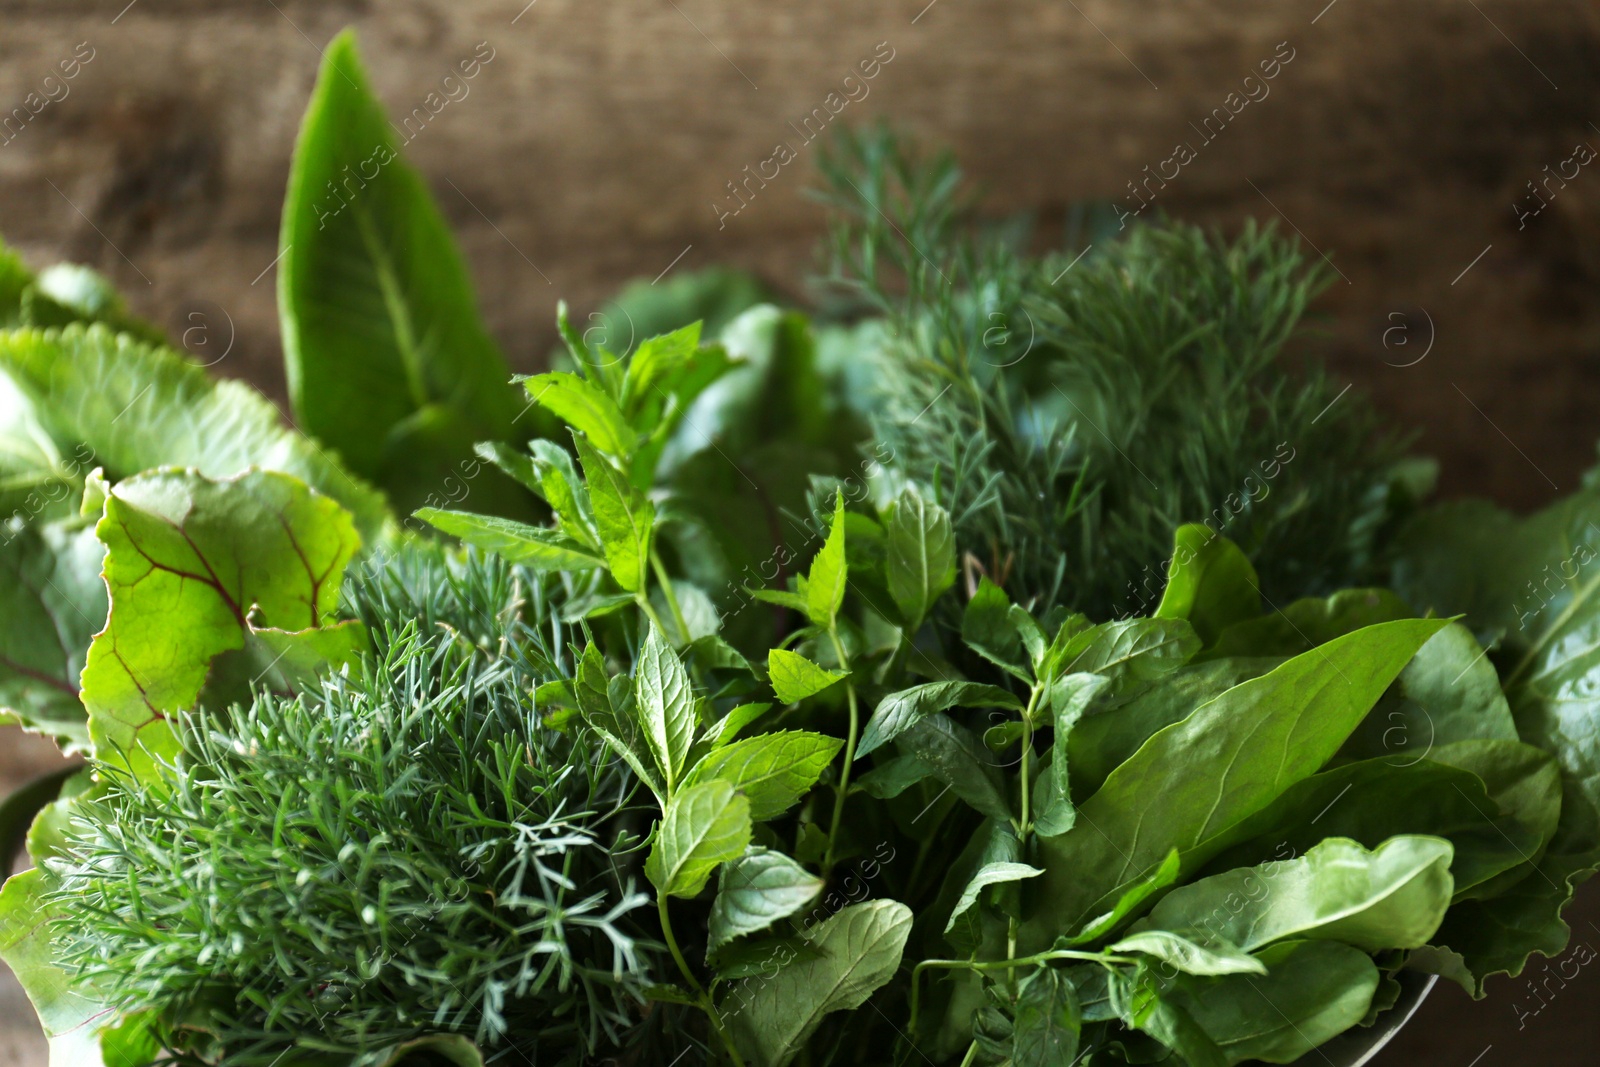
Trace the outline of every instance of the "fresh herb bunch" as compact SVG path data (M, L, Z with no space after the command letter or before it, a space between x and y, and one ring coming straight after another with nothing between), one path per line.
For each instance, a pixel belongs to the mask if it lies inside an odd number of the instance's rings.
M430 1033L462 1033L488 1049L511 1045L540 1062L572 1062L607 1047L636 1022L657 948L641 934L635 913L650 903L621 868L634 841L620 828L634 782L583 735L560 734L539 721L517 671L462 650L447 634L423 638L409 627L386 635L383 653L367 667L290 699L266 693L223 718L201 713L179 719L180 757L156 780L140 780L107 769L105 794L84 805L53 868L55 897L73 916L64 957L88 987L122 1012L155 1014L162 1044L186 1061L245 1065L278 1062L284 1055L329 1053L360 1058Z
M1069 606L1098 618L1148 613L1161 593L1172 530L1186 522L1201 522L1243 546L1274 602L1329 591L1369 577L1376 526L1386 523L1399 448L1362 397L1345 397L1315 365L1287 371L1284 349L1329 273L1271 230L1248 225L1232 240L1174 223L1088 233L1088 246L1035 257L1022 253L1016 228L984 231L975 224L958 168L947 155L922 162L892 134L881 130L842 138L824 164L835 214L828 279L890 320L894 332L878 357L881 402L873 427L895 467L923 484L941 486L964 546L993 578L1025 599Z

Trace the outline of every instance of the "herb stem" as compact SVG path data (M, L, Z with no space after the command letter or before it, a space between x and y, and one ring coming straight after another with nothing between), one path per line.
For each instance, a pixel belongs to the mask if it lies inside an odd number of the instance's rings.
M719 1037L736 1067L745 1067L743 1059L722 1024L721 1017L709 995L690 969L678 945L671 926L667 894L661 893L657 899L659 916L664 939L680 971L696 996L701 1008L705 1012L712 1027Z
M841 770L836 801L823 868L825 876L833 868L844 807L849 787L851 769L855 755L859 731L859 713L857 693L852 679L846 678L846 685L849 719L847 739L843 754L843 765ZM838 635L836 625L829 625L829 635L841 668L848 673L850 669L847 653Z
M924 970L929 968L952 969L964 969L979 972L994 970L1008 970L1063 959L1073 959L1106 964L1133 964L1138 961L1130 957L1074 950L1050 950L1027 957L993 961L931 959L920 961L912 969L908 1031L915 1034L918 1015L920 978Z
M663 595L681 639L685 645L690 641L690 633L678 599L675 590L657 551L652 546L649 553L650 564L663 591Z
M635 593L635 601L653 625L665 636L667 629L659 615L649 601L648 596L643 592Z
M1020 840L1025 842L1031 826L1030 796L1031 792L1031 765L1033 753L1033 718L1044 686L1036 683L1032 688L1028 705L1022 715L1023 732L1020 771L1020 820L1017 827Z

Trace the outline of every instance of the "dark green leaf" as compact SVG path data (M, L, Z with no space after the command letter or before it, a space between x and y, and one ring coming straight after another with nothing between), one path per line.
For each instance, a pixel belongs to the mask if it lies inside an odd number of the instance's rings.
M859 759L898 737L927 716L952 708L961 707L975 708L990 707L1006 708L1020 712L1024 708L1015 696L998 687L968 682L936 682L916 686L887 695L881 700L863 732L855 755Z
M956 795L978 811L992 818L1006 821L1012 817L997 768L980 742L968 729L944 715L932 715L918 721L899 736L898 743L904 752L921 760L930 767L933 775L946 783Z
M956 576L955 543L948 513L942 508L925 500L918 490L909 487L898 497L887 527L888 553L886 567L889 592L907 624L914 627L927 616L936 600L954 584Z
M1014 1012L1011 1056L1015 1067L1053 1067L1076 1063L1080 1044L1081 1013L1074 985L1059 969L1044 966L1022 982Z
M758 847L751 848L741 857L725 865L719 874L719 888L710 913L706 955L712 956L730 940L763 930L797 912L817 896L824 887L823 881L781 853Z

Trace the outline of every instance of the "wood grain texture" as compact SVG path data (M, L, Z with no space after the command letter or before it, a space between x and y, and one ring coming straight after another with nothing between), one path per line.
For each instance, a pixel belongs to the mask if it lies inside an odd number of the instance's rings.
M1050 229L1075 201L1123 197L1183 141L1286 41L1295 58L1158 195L1152 208L1232 229L1248 217L1277 219L1331 259L1341 274L1319 306L1317 350L1444 463L1446 492L1478 492L1529 507L1572 488L1594 455L1600 375L1600 166L1587 166L1521 227L1512 204L1583 141L1600 148L1600 13L1586 0L1026 0L898 0L882 3L698 0L387 0L0 0L0 123L83 41L95 51L61 100L48 104L0 149L0 231L38 265L69 257L101 268L197 355L282 397L271 267L290 148L323 45L342 25L356 24L379 90L397 118L424 104L453 66L487 40L495 53L464 96L421 123L406 151L428 177L472 264L489 324L519 370L533 369L549 346L556 298L587 311L626 278L728 261L752 268L792 294L811 261L822 218L802 194L811 179L812 145L719 229L727 182L763 159L885 42L894 56L836 121L890 117L930 143L949 145L990 193L994 213L1031 212ZM1430 1019L1439 1042L1411 1062L1468 1063L1475 1009ZM1523 1061L1498 1045L1482 1065Z

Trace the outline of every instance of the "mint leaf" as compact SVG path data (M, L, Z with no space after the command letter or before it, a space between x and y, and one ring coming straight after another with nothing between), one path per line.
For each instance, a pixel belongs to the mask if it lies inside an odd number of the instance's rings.
M635 703L644 738L660 771L668 795L672 794L682 777L694 737L696 716L694 694L682 663L657 628L651 625L639 653L633 681Z
M669 800L645 865L646 877L664 894L687 898L696 896L719 864L739 858L749 843L752 830L748 801L724 781L714 780L684 789Z
M613 578L626 592L637 593L643 589L647 580L655 513L654 506L626 477L581 434L573 434L586 480L595 522Z
M711 908L706 956L713 957L719 948L736 938L760 931L797 912L817 896L825 883L786 855L760 847L752 847L741 857L725 865L719 874L719 889Z
M845 672L825 669L801 655L782 649L774 648L769 651L768 660L769 679L776 695L782 703L793 704L821 692L848 676Z
M1021 711L1023 706L1014 695L998 687L970 682L949 681L923 684L889 694L881 700L863 732L856 753L857 760L898 737L927 716L955 707L995 707Z
M760 821L774 818L790 808L816 783L843 745L839 739L804 731L777 731L734 742L715 749L697 763L685 781L686 787L715 779L726 781L750 800L750 818Z
M626 461L632 454L635 436L622 412L612 399L591 382L569 372L542 373L523 380L523 385L532 400L559 417L588 438L596 449L620 460Z
M296 144L283 213L278 272L279 309L290 397L297 423L343 456L356 471L379 480L407 512L460 461L470 459L475 441L509 437L518 407L506 363L479 318L465 266L442 216L418 173L400 157L394 133L360 63L353 32L345 31L329 44ZM473 492L501 498L511 486L487 478Z
M948 934L967 910L977 903L980 893L990 886L1020 881L1042 875L1044 870L1023 863L1002 861L985 864L973 876L962 891L943 931Z
M836 491L835 508L826 540L814 559L808 574L805 592L807 614L813 623L824 628L832 626L842 604L847 584L847 566L845 550L845 513L842 488Z
M949 515L943 508L927 502L915 488L907 488L897 499L886 529L888 550L886 569L889 592L907 625L915 628L927 616L936 600L954 584L956 576L956 548Z
M501 556L509 562L522 564L539 571L586 571L606 567L606 562L579 543L553 530L536 527L496 516L421 507L415 517L466 543Z

